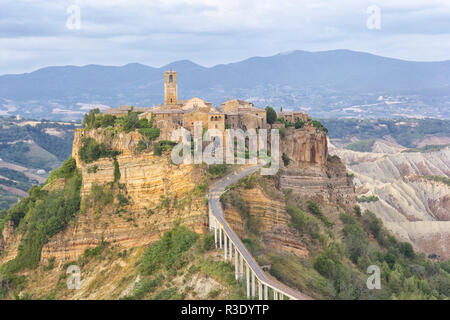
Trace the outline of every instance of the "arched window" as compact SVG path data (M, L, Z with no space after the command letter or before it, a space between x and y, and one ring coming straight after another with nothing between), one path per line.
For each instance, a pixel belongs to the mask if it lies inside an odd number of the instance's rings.
M173 75L169 75L169 82L172 83L173 81Z

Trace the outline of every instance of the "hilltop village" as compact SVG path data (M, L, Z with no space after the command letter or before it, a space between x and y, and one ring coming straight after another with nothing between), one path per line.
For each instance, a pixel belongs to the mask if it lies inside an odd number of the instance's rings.
M152 107L143 107L121 106L105 110L104 114L108 114L118 117L126 116L130 110L140 113L139 118L153 121L153 127L161 129L159 139L164 140L170 140L171 134L174 130L183 127L193 133L194 123L200 121L203 128L221 130L238 128L245 129L266 129L268 124L266 110L257 108L250 102L237 99L227 101L221 104L221 108L214 107L211 103L196 97L186 100L178 100L177 72L172 70L164 72L164 104L159 105ZM277 113L276 118L289 124L302 123L307 123L309 119L306 112L298 111L286 111Z
M307 257L310 250L299 235L305 233L291 225L291 214L295 215L293 219L305 219L310 226L313 216L302 218L303 211L286 211L294 205L307 211L307 204L294 202L303 199L312 199L323 204L323 209L327 214L338 204L351 210L354 202L353 184L342 162L328 156L326 129L303 112L276 112L271 108L261 109L243 100L227 100L219 108L197 97L183 102L178 99L177 75L175 71L167 71L164 75L164 104L148 108L125 106L106 110L103 114L94 109L84 116L83 127L75 130L71 157L58 169L52 172L45 186L33 189L30 196L11 209L0 222L4 222L0 244L0 265L6 265L10 273L29 268L45 268L48 272L31 273L32 280L26 289L37 298L47 294L60 298L109 298L134 297L134 285L138 272L144 279L150 279L147 253L157 247L151 246L181 225L194 232L192 239L208 240L210 227L208 203L205 199L211 184L237 168L227 164L203 165L174 164L167 155L177 142L170 141L173 130L183 127L192 131L194 123L200 121L205 129L279 129L281 163L277 174L266 178L256 174L245 178L245 187L226 194L220 200L224 207L224 216L241 239L252 239L268 252L266 257L270 257L273 251ZM189 274L186 279L197 279L197 274L211 282L211 289L222 288L219 297L245 297L245 290L240 293L237 282L223 282L214 272L206 275L191 264L183 265L184 258L173 258L178 272ZM85 285L77 292L56 288L60 272L66 272L63 266L73 262L83 267ZM192 258L200 269L218 266L219 276L227 272L234 279L233 271L221 262L214 260L214 242L206 247L205 256ZM181 284L172 289L174 298L207 298L209 289L202 294L196 289L175 297ZM163 287L180 277L171 273L164 272L164 278L154 291L165 292ZM22 233L15 219L27 221L23 212L29 212L33 228ZM319 221L313 225L315 240L319 235ZM329 225L322 212L314 208L315 212ZM54 218L55 206L58 206L58 216ZM262 266L272 262L260 260ZM44 208L38 204L46 200ZM47 289L41 286L51 282ZM154 293L144 292L145 297ZM42 230L37 235L33 230ZM28 205L36 209L25 209Z
M440 287L436 279L449 283L448 277L437 263L433 264L415 252L409 244L399 242L383 228L380 220L371 211L363 211L357 204L353 178L339 157L328 155L327 129L303 112L275 112L270 106L264 110L242 100L229 100L216 107L200 98L178 101L177 73L171 70L164 73L164 104L148 108L125 106L106 110L102 115L98 109L86 114L81 128L75 130L71 157L57 170L52 171L45 185L33 187L25 198L0 217L0 298L81 299L246 299L245 282L237 280L237 254L233 253L234 265L225 261L215 246L215 232L209 232L217 223L210 219L219 201L223 209L223 217L259 265L269 269L266 274L315 299L448 298L447 286ZM177 142L170 141L172 130L183 127L191 131L196 121L201 121L204 129L279 129L281 163L276 175L266 176L258 173L242 176L246 169L226 164L202 165L177 164L167 155ZM366 290L367 267L373 263L381 266L386 274L381 290ZM79 290L66 289L67 267L79 265L83 280ZM210 205L215 189L230 178L239 180ZM410 265L418 266L417 276L412 276ZM422 270L436 270L424 277ZM229 245L228 261L232 251ZM401 282L409 284L402 288Z

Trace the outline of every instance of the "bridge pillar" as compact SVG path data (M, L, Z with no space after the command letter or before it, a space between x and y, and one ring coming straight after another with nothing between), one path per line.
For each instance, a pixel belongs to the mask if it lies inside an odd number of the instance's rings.
M220 248L221 250L223 246L222 241L222 234L223 232L222 228L219 228L219 242Z
M209 208L208 212L209 218L209 228L210 232L213 228L216 228L216 220L212 213L212 211L211 207L210 202L208 202L208 206Z
M268 286L266 285L264 285L264 300L268 300Z
M252 297L256 297L256 292L255 279L255 275L253 271L252 272Z
M224 232L224 258L226 262L227 260L227 236Z
M229 256L230 262L232 262L233 252L232 253L233 247L233 243L231 239L232 238L227 239L229 240Z
M284 300L284 297L282 293L280 291L278 294L278 300Z
M247 298L251 297L250 296L250 279L249 268L247 264L246 265L246 274L247 290Z
M214 231L214 235L215 247L217 250L218 246L218 242L217 239L218 241L217 233L217 229L215 226Z
M274 298L274 300L278 300L278 292L275 290L273 290Z
M263 300L262 284L260 280L258 280L258 300Z
M238 252L236 246L234 246L234 253L235 257L234 255L235 261L235 278L237 281L239 277L238 273L239 273L238 271L239 267L238 258Z
M244 263L242 254L240 254L240 266L239 277L242 278L244 277L244 272L243 267Z

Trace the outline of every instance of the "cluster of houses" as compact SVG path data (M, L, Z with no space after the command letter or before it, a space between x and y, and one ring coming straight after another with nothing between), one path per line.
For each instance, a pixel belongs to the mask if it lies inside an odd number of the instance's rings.
M212 129L216 129L223 131L227 128L258 129L267 128L267 119L265 109L256 108L252 103L245 101L236 99L232 100L229 99L221 105L221 109L216 108L210 103L196 97L188 100L178 100L177 74L176 71L170 70L164 73L164 104L159 105L152 107L143 107L119 106L119 108L112 108L105 110L104 114L110 114L119 117L126 115L133 107L133 111L140 112L139 118L147 118L149 121L153 115L153 126L160 129L160 138L169 140L172 132L181 127L193 132L195 122L200 121L203 128ZM283 118L290 123L294 123L298 120L307 122L307 113L299 111L278 112L278 118Z

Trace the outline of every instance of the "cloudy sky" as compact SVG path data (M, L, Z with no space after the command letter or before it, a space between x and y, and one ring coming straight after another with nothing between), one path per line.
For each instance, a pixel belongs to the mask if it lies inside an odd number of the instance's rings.
M49 65L82 65L89 64L120 65L136 62L158 67L177 60L188 59L205 66L242 60L252 56L267 56L296 49L314 51L341 49L364 51L385 56L411 60L426 61L450 60L450 0L209 0L0 0L0 74L29 72ZM80 19L76 19L78 8Z

